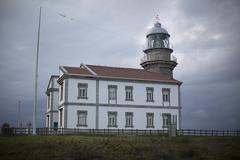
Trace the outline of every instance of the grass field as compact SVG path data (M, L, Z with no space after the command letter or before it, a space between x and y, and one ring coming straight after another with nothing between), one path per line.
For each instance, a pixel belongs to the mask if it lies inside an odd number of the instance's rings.
M213 160L217 159L222 160L240 160L240 137L180 137L174 138L155 136L95 136L88 135L84 136L22 136L8 137L0 136L0 160L18 159L19 160L61 160L59 159L68 160L135 160L141 160L145 159L150 160L200 160Z

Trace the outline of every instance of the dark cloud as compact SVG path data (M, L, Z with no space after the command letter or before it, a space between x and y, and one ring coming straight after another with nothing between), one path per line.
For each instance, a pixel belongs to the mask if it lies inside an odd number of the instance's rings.
M239 51L240 3L236 1L212 1L208 0L200 1L185 0L165 1L154 0L146 1L141 0L127 1L89 1L85 0L79 1L75 0L65 1L61 0L57 2L48 0L36 1L25 0L21 1L14 0L10 1L0 1L0 18L1 22L0 29L0 50L0 104L1 108L0 117L0 123L7 121L16 126L17 114L17 100L22 99L22 107L23 121L31 120L34 90L34 74L39 6L43 5L39 65L39 96L38 121L39 126L44 126L44 115L46 107L46 99L44 95L50 75L58 73L58 65L65 65L78 66L82 63L140 68L140 59L143 55L142 50L147 26L151 24L155 15L159 14L162 25L169 31L174 47L174 53L178 60L178 65L174 72L176 78L184 82L182 89L183 115L183 128L239 128L239 107L240 99L239 89L240 77L238 73L240 68L240 56Z

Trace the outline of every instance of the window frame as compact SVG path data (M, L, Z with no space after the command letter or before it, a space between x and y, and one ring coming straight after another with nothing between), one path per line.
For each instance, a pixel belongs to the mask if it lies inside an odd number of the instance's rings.
M60 123L59 122L60 127L63 127L63 108L59 109L59 115L60 113L59 117Z
M146 113L146 128L154 128L154 113ZM152 118L150 120L151 124L149 124L149 118Z
M133 86L125 86L125 101L133 101ZM129 92L129 96L128 94Z
M163 104L165 102L169 102L170 104L170 88L163 88L162 91L162 96Z
M78 83L78 97L76 98L81 99L88 99L88 95L87 97L88 94L88 90L87 92L88 88L88 84L86 83ZM81 95L82 92L83 95ZM84 94L85 92L85 96Z
M51 116L47 115L47 127L48 129L50 127L50 123L49 125L50 121L50 117Z
M154 88L152 87L146 87L146 102L154 102ZM148 95L151 94L151 96Z
M125 112L125 128L133 128L134 127L133 124L133 112ZM130 125L129 122L129 118L130 120Z
M88 126L87 123L87 119L88 111L84 110L78 110L77 113L77 127L87 127ZM85 119L82 121L85 123L82 123L80 118L81 118ZM79 117L82 116L84 117Z
M64 100L63 99L63 87L64 83L63 81L60 85L60 101Z
M117 85L108 85L108 98L109 102L111 100L117 100ZM111 94L111 90L115 92L113 92ZM113 93L115 94L112 94ZM114 95L114 96L113 97L113 95Z
M162 115L163 119L162 128L168 128L170 126L171 122L171 113L163 113Z
M47 105L48 105L47 109L50 109L50 103L51 105L50 101L51 97L50 98L50 93L48 93L47 98L48 96L47 102L48 100Z
M111 111L109 111L108 114L108 127L113 127L117 128L117 112ZM110 118L113 117L113 121L115 123L111 123L112 121Z

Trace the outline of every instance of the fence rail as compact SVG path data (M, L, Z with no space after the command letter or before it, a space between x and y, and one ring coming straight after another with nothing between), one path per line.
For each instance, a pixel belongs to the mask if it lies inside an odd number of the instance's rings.
M177 130L177 135L180 136L240 136L240 130L210 130L194 129L180 129L182 130Z
M105 135L157 135L168 136L169 134L168 130L148 130L128 129L89 129L69 128L37 128L36 132L37 132L38 135L82 135L86 134ZM179 130L176 130L176 135L179 136L240 136L240 130L212 130L192 129L183 129ZM32 128L10 128L6 129L2 130L2 134L17 135L28 135L32 134Z

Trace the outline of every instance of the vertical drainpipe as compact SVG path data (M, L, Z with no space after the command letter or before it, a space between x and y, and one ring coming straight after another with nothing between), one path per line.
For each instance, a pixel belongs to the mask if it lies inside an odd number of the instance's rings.
M178 85L178 100L179 106L178 113L179 125L179 129L181 129L181 106L182 108L181 103L181 96L180 85Z
M97 76L96 81L96 129L99 129L99 80Z

